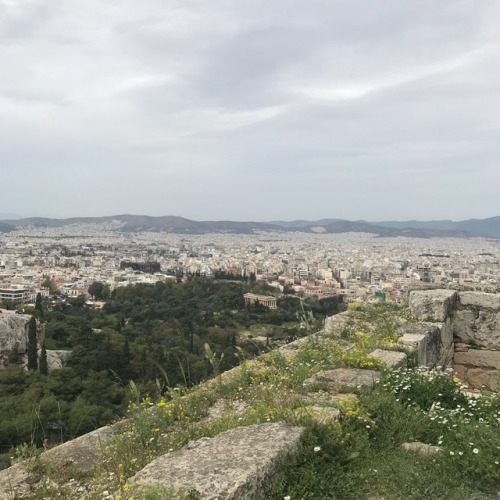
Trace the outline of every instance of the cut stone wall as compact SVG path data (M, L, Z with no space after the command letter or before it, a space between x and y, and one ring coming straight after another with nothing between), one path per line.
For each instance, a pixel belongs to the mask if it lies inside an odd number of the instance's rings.
M500 295L481 292L460 292L445 290L428 290L410 292L410 310L413 317L421 321L432 321L441 331L440 341L435 333L419 331L426 339L416 339L419 364L445 367L452 366L460 378L473 388L484 388L496 391L500 390ZM421 323L415 328L420 329L424 328Z

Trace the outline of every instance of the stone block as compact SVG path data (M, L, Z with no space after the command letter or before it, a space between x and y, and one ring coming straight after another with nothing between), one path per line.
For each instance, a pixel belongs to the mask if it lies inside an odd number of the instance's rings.
M462 310L457 310L453 322L453 329L456 339L463 343L488 349L500 349L500 311L492 311L466 309Z
M202 500L214 499L235 500L259 500L263 498L274 476L281 458L297 448L303 429L299 427L289 427L281 423L270 423L236 428L222 433L212 438L203 438L189 444L177 451L165 455L153 461L132 478L132 483L147 486L171 487L178 490L196 490Z
M427 340L427 336L424 334L409 333L405 333L398 341L400 344L414 348L417 354L417 361L418 365L423 366L427 366L426 346Z
M339 369L321 371L304 381L303 385L306 387L317 384L326 384L329 390L334 392L343 391L351 391L363 387L373 387L380 377L379 371L350 368L337 368Z
M413 317L421 321L434 322L445 322L447 318L451 317L457 301L457 292L452 290L426 290L422 291L414 291L410 292L409 301L410 310Z
M500 311L500 294L494 294L482 292L459 292L459 305L465 308L476 308L482 310L488 309L498 311Z
M454 356L454 361L455 365L465 365L500 370L500 351L479 350L475 349L469 349L468 351L456 352Z
M500 391L500 376L498 370L493 369L479 368L469 368L465 370L464 381L475 389L480 389L484 388L488 389L492 391Z
M377 349L369 354L369 355L374 358L383 362L383 364L389 368L393 368L405 366L407 361L407 357L406 353L398 351L393 351L387 350Z

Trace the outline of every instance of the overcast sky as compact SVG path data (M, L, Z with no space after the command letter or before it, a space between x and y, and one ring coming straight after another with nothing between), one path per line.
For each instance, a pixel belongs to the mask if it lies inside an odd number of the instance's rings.
M500 4L499 0L273 0L0 0L0 213L57 217L112 215L122 213L181 216L198 220L254 220L339 218L377 220L485 218L500 215Z

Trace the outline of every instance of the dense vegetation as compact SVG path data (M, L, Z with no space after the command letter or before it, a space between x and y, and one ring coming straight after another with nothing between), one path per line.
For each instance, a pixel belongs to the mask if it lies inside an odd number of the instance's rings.
M41 445L45 439L50 442L64 440L94 429L124 414L128 397L125 388L132 379L142 394L161 396L168 388L182 385L189 387L212 375L214 370L222 371L238 364L241 358L248 358L271 348L274 342L290 340L301 334L297 313L304 309L313 311L317 318L337 312L338 303L333 299L300 301L294 297L286 296L278 300L279 309L271 310L260 305L246 306L242 295L247 292L270 294L276 290L261 284L195 278L185 283L175 281L150 285L141 284L115 289L102 309L88 308L82 298L58 302L49 308L47 304L32 311L45 326L46 338L43 349L71 350L72 354L65 368L43 375L45 361L33 359L33 345L29 352L29 370L25 371L16 360L0 373L0 447L4 451L25 441ZM207 353L205 343L210 346L211 360ZM93 285L92 291L102 291L101 287Z

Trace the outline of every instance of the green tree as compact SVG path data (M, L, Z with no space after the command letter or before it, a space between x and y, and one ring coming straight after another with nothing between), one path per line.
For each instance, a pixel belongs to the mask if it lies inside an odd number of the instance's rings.
M28 370L37 370L38 366L37 340L37 327L36 320L33 315L29 320L28 327L28 342L27 351L28 361L27 366Z
M109 285L106 285L101 282L93 282L88 289L88 293L93 296L95 300L107 300L110 296L110 290Z
M59 290L56 283L55 282L50 276L45 276L44 280L42 281L41 286L44 288L48 288L49 292L51 295L57 293Z
M43 342L41 347L41 351L39 363L39 370L42 375L48 375L48 371L47 354L45 344L45 342Z
M38 314L40 318L43 318L44 312L43 310L42 299L41 293L37 293L36 297L35 306L35 310Z

